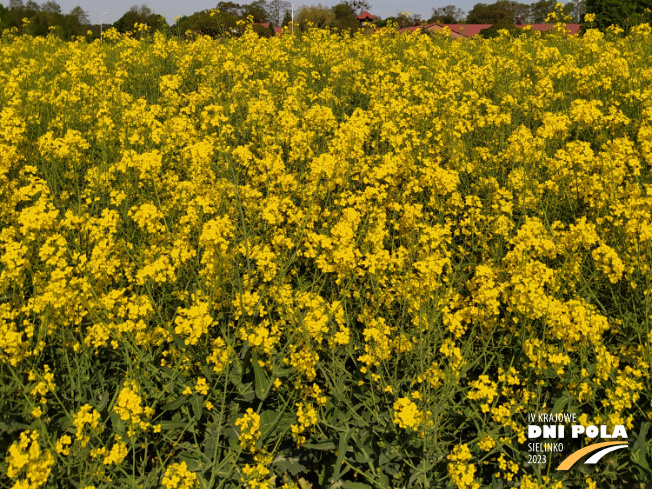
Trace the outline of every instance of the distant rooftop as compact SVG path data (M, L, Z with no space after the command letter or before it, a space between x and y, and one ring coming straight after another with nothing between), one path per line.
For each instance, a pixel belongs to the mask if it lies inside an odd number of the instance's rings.
M417 26L413 26L399 29L399 32L414 31L420 29L425 29L431 31L439 31L446 27L450 29L452 37L456 38L465 37L472 37L479 34L481 30L491 27L494 24L440 24L433 23ZM547 31L554 30L556 25L549 23L543 24L515 24L515 27L520 28L530 27L535 31ZM566 32L572 35L579 33L580 28L580 24L566 24Z
M376 17L371 14L367 11L363 11L360 15L357 16L358 20L363 21L370 21L375 19Z

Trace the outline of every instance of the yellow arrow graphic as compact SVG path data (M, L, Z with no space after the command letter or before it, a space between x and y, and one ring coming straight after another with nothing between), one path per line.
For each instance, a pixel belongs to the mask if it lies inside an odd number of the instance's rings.
M627 445L627 443L616 441L618 442L605 442L601 443L593 444L582 449L572 454L563 461L557 469L558 470L567 470L571 468L579 459L588 454L595 451L605 447L616 445Z

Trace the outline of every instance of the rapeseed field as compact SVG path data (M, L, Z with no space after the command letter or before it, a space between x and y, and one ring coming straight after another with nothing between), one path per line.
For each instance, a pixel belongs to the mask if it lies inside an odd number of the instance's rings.
M345 488L556 488L650 487L652 292L652 39L649 25L640 25L628 35L589 29L581 37L529 32L487 40L398 33L392 28L346 36L318 29L264 40L249 32L237 39L167 39L161 33L130 36L108 31L103 43L31 37L5 31L0 44L0 487L21 488ZM565 457L614 433L628 446L592 464L579 461L570 470L556 470ZM541 416L573 415L587 435L536 439L528 426ZM532 448L530 443L562 442L563 452ZM588 436L590 426L602 427L600 436Z

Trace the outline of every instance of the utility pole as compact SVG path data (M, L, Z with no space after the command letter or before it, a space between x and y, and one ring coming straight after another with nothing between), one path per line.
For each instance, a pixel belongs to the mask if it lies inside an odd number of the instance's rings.
M103 16L108 14L108 12L105 12L100 15L100 40L102 43L103 39L102 21Z

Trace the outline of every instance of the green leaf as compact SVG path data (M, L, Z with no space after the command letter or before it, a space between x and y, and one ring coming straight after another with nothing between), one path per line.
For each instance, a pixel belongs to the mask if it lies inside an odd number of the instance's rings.
M243 400L248 403L252 401L256 396L253 388L251 383L243 384L242 383L237 386L238 391L242 397Z
M335 444L331 441L326 441L328 442L324 442L315 444L305 444L304 447L307 448L315 450L319 450L330 451L334 450L336 448Z
M570 401L570 398L565 392L554 404L551 410L551 413L554 414L560 413Z
M264 400L267 396L269 392L270 382L268 375L265 369L260 366L257 353L253 352L252 355L252 363L254 371L255 381L255 392L257 399Z
M644 422L641 426L637 440L633 446L633 450L644 450L646 443L646 436L651 424L650 422Z
M362 464L366 463L370 461L370 459L367 453L365 452L362 453L358 452L355 454L355 458L358 463Z
M175 343L181 352L186 350L186 345L183 339L175 333L172 330L170 333L172 336Z
M356 482L348 481L343 483L342 488L345 489L370 489L373 487L369 485L361 482Z
M186 397L182 397L170 402L169 402L164 405L160 408L164 411L175 411L180 407L188 402L188 400Z
M426 479L426 475L423 472L423 471L417 468L412 474L409 479L408 483L410 486L415 485L416 482L419 481L423 483Z
M234 357L233 360L230 373L230 379L233 384L237 387L242 386L243 368L240 360L238 357Z
M297 418L295 414L291 412L285 412L279 413L271 411L264 411L261 415L261 440L265 440L266 438L281 435L285 433L289 430L291 425L297 423ZM271 422L267 423L265 421L271 419ZM266 415L265 413L271 413Z
M239 438L238 432L232 427L229 427L224 429L223 433L226 438L237 441Z
M127 475L126 476L119 479L116 481L123 487L134 487L138 485L137 481L134 477Z
M269 436L273 434L284 433L296 420L296 416L294 413L284 412L279 413L278 411L267 410L260 413L261 436L261 440L265 440Z
M293 476L295 476L306 469L306 467L299 463L299 458L290 458L286 459L284 456L278 455L273 464L282 472L289 472Z
M220 478L225 478L231 476L233 479L233 470L234 464L230 462L222 462L219 468L213 471L214 475ZM238 480L239 480L239 476L237 476ZM236 474L237 475L237 471Z
M398 475L400 469L400 465L396 463L392 463L385 465L381 465L383 469L383 471L390 475L394 477Z
M199 420L201 418L203 410L203 402L204 396L194 395L191 401L191 404L195 420Z
M162 366L158 368L159 372L165 373L167 376L167 377L171 379L175 377L175 371L170 368L166 366Z
M164 431L168 431L174 429L180 429L184 428L188 425L187 421L163 421L159 424L161 424L161 430Z
M378 475L378 484L382 487L387 487L387 488L391 487L389 480L389 478L386 474L382 473Z
M318 487L324 487L324 485L326 477L327 470L326 469L326 465L322 465L322 467L318 477Z
M549 379L557 378L560 376L559 375L555 370L548 368L546 369L544 369L543 372L544 377L548 378ZM552 411L553 414L557 412L553 411Z
M113 409L110 413L110 417L112 424L113 430L115 433L120 435L124 438L125 432L126 434L126 429L124 423L120 417Z
M246 355L250 348L248 341L245 341L241 347L240 358L243 359L247 356Z
M97 410L101 412L102 411L106 408L107 404L108 404L109 396L107 391L105 391L99 396L100 398L100 402L98 406L97 405Z
M631 458L635 463L643 468L648 471L650 471L650 468L645 456L645 451L640 449L634 449L631 454Z
M338 448L337 457L332 478L332 483L335 483L339 481L341 474L341 468L346 452L348 448L348 440L350 436L352 429L347 429L346 431L341 433Z
M0 432L5 432L9 434L19 431L22 431L31 428L31 425L26 424L17 422L13 422L9 424L0 423ZM72 426L72 422L70 425Z
M202 371L204 375L209 383L212 381L213 374L213 370L207 364L203 364L205 365L202 365Z
M293 369L287 368L283 368L277 365L273 365L272 372L275 377L282 378L287 377L292 370Z
M216 445L218 441L218 431L215 426L214 422L206 431L203 443L203 453L208 459L212 461Z
M189 470L193 472L205 471L208 466L207 460L203 460L203 457L201 453L186 453L179 455L179 458L187 463Z

